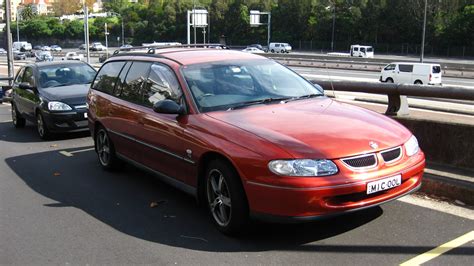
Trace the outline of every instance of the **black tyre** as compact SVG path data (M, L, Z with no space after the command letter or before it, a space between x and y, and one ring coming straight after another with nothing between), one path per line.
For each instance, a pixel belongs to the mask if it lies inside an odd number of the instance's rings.
M416 85L422 85L423 84L422 81L418 80L417 80L413 83Z
M214 223L223 234L234 235L242 231L249 221L249 209L245 193L239 176L233 167L228 163L222 160L213 160L207 165L205 180L205 198L210 215Z
M118 164L118 159L116 156L115 149L112 141L109 136L108 132L103 127L99 127L95 135L95 147L98 157L100 165L106 170L113 170L117 168Z
M25 126L26 122L26 120L22 117L21 116L16 107L13 103L11 107L12 122L15 128L21 128Z
M51 132L49 130L46 125L43 117L41 113L42 112L38 112L36 116L37 129L38 135L39 135L41 139L46 140L50 139L52 136Z
M386 81L386 83L394 83L393 79L391 78L387 78Z
M274 49L271 49L271 53L275 53Z

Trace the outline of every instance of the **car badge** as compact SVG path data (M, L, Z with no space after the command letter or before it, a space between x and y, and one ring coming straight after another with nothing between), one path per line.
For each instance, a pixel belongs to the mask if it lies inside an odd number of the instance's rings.
M371 141L370 140L369 145L372 149L377 149L379 147L377 143L373 141Z

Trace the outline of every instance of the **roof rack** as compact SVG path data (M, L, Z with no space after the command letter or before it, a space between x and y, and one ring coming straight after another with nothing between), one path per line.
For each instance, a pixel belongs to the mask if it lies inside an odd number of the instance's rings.
M160 44L162 45L153 45L141 46L126 48L118 48L120 49L114 51L113 55L117 55L121 52L129 52L133 50L147 50L146 54L155 54L156 50L174 48L215 48L220 47L220 49L229 49L226 45L218 44L196 44L168 45L164 45Z

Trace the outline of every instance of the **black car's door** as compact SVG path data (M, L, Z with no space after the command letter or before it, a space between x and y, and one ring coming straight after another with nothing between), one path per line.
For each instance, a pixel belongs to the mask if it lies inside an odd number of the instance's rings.
M13 85L13 103L18 112L23 116L25 112L26 108L25 107L25 91L18 86L22 83L25 68L21 68L18 72Z
M35 117L35 109L39 102L38 89L37 91L36 85L37 83L35 79L34 70L32 67L25 67L23 75L21 80L21 84L29 85L32 89L23 89L19 88L17 89L18 95L17 103L19 110L23 117L34 121Z

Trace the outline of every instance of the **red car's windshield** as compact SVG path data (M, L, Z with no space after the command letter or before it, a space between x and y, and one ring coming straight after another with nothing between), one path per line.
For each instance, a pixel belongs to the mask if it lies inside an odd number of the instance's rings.
M285 67L273 61L263 59L259 60L225 61L187 66L183 67L184 76L197 104L198 108L202 112L231 109L240 105L262 101L267 102L274 100L286 99L302 97L309 95L323 95L322 91L306 80Z

